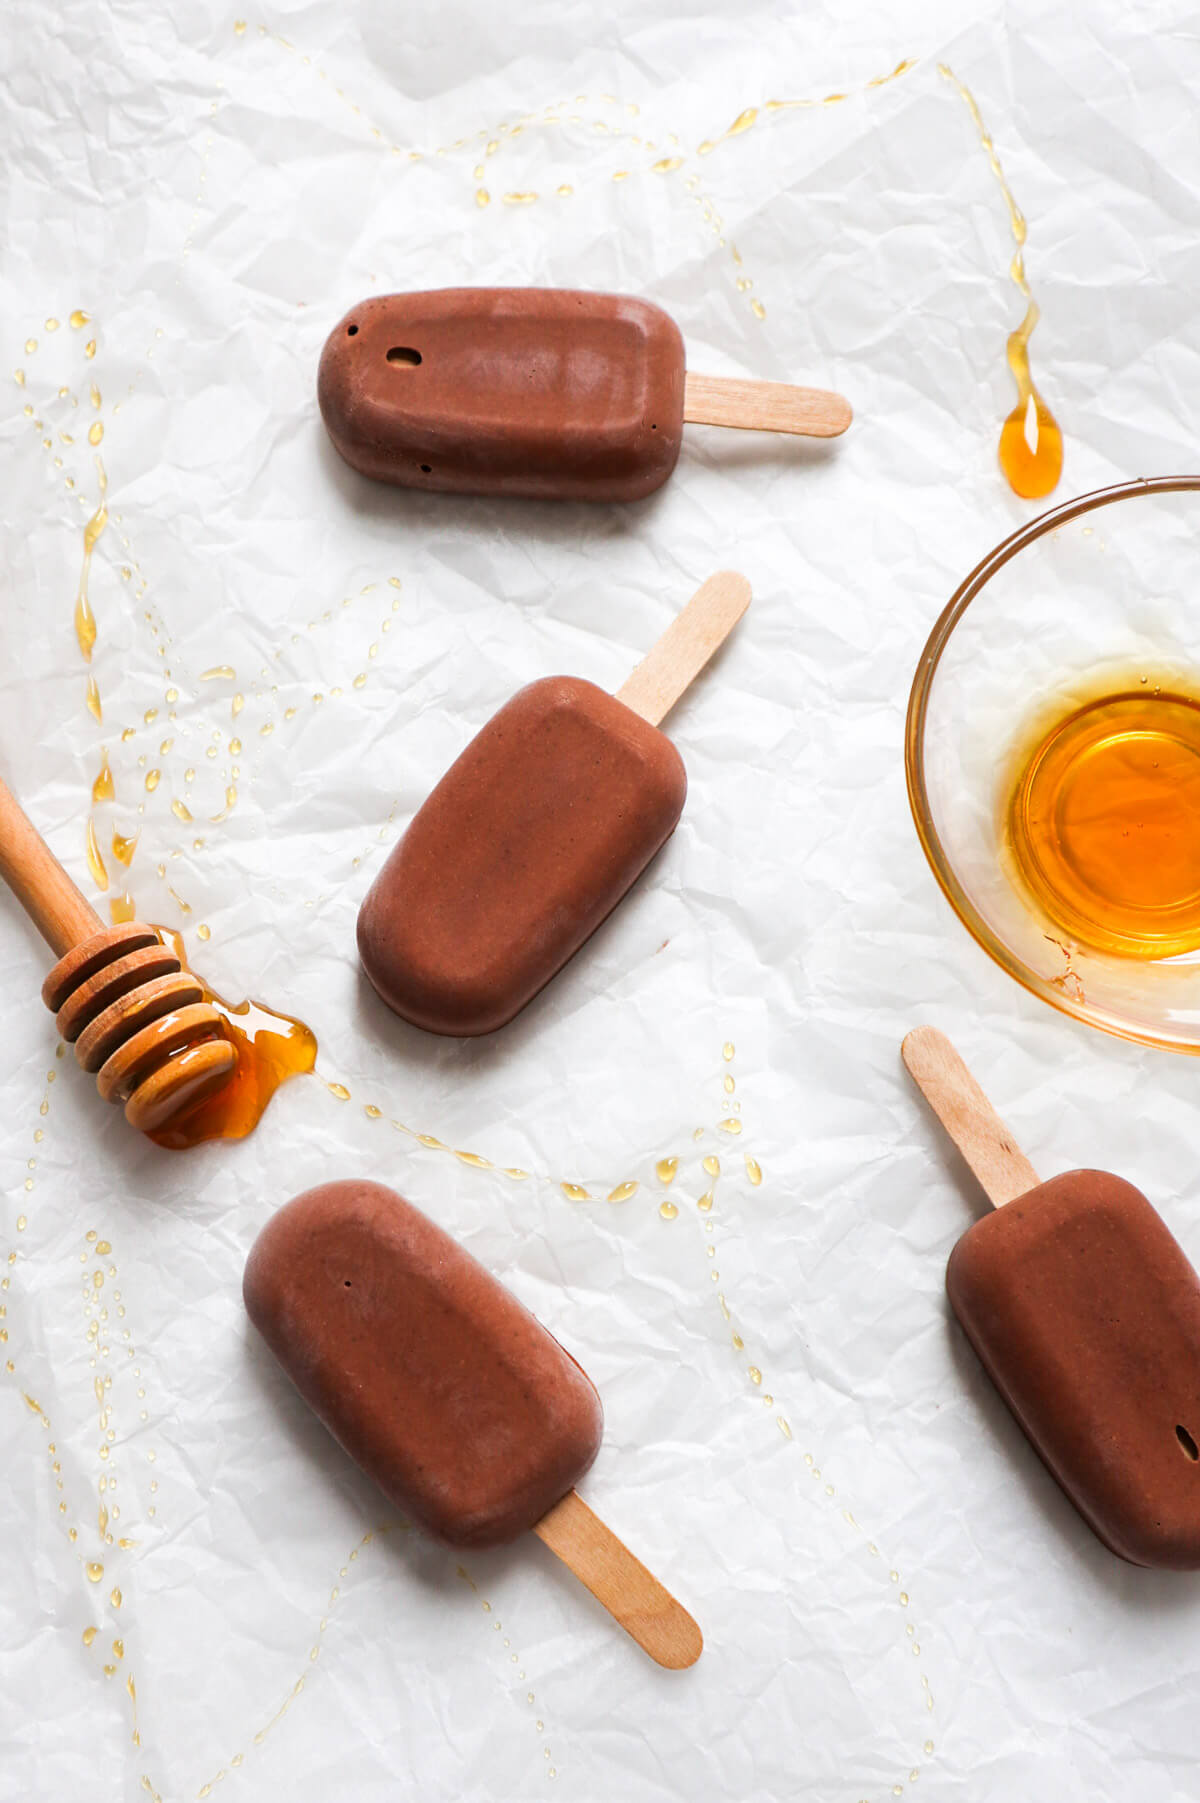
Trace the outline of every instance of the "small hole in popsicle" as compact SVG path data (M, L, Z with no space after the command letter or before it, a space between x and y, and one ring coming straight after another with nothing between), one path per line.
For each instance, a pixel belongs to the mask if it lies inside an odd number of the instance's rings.
M359 329L357 324L350 324L347 329L347 336L353 336L357 334Z
M1188 1458L1193 1461L1200 1460L1200 1448L1186 1428L1181 1424L1176 1426L1176 1433L1181 1449Z
M412 347L403 347L397 346L388 349L386 359L390 365L415 367L421 364L422 356L420 352Z
M346 1279L348 1280L344 1280L344 1287L352 1287L352 1280Z
M422 473L432 473L432 466L424 463L420 466Z

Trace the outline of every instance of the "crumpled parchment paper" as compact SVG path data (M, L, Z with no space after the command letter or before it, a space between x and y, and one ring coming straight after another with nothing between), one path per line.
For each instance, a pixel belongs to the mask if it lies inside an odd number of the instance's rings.
M1029 227L1036 377L1067 435L1064 493L1195 461L1199 50L1183 9L909 8L642 7L293 4L255 13L16 0L4 31L1 732L3 773L100 908L128 887L140 914L180 928L210 982L305 1017L320 1037L319 1073L283 1089L252 1139L172 1156L136 1139L66 1059L37 996L47 953L15 904L0 898L5 1201L0 1398L7 1558L0 1596L0 1797L349 1798L793 1799L1189 1797L1196 1750L1197 1580L1123 1568L1092 1539L1033 1458L947 1316L945 1256L983 1204L901 1076L898 1039L922 1019L952 1032L1040 1170L1108 1165L1142 1185L1198 1255L1195 1068L1075 1028L1011 986L955 924L922 861L905 805L900 734L910 675L931 622L963 572L1029 511L1000 481L994 441L1011 402L1003 339L1020 316L1007 211L945 61L975 93ZM355 1172L392 1182L466 1242L578 1354L604 1394L608 1433L585 1496L698 1615L708 1646L688 1675L654 1669L538 1543L460 1560L407 1531L300 1405L243 1320L240 1271L257 1227L304 1185ZM385 851L452 756L519 683L564 670L615 688L705 575L741 567L756 597L735 638L670 719L692 786L676 837L595 940L506 1033L472 1044L433 1041L391 1018L356 973L354 914ZM831 447L692 428L673 482L641 506L593 509L409 496L363 483L335 458L315 413L315 362L328 327L362 294L459 282L572 285L643 292L675 314L694 368L838 386L856 405L853 432ZM100 456L110 515L92 561L97 722L72 626L85 523L99 506ZM89 816L112 886L98 893L83 857ZM112 830L141 836L128 872L111 855ZM105 749L117 799L90 802Z

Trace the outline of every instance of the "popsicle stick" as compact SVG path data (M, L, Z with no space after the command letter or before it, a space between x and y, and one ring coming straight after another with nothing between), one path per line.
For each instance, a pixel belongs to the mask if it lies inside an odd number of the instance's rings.
M701 1631L692 1618L572 1489L532 1530L562 1561L655 1662L670 1669L683 1669L695 1663L704 1647Z
M902 1059L937 1117L978 1180L992 1205L998 1208L1038 1186L1040 1179L951 1042L937 1030L927 1026L912 1030L902 1042Z
M7 786L0 780L0 877L9 886L58 958L76 945L102 930L103 923L39 835Z
M745 577L735 572L720 572L706 580L621 687L615 697L654 726L658 726L733 629L751 602L751 588Z
M727 427L751 429L822 438L836 437L845 432L854 417L848 400L835 392L789 384L699 374L688 371L685 376L683 421Z

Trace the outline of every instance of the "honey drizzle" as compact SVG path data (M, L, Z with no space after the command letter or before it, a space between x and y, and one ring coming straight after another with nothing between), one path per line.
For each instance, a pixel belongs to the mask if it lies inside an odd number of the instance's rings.
M1015 249L1007 273L1027 304L1023 320L1007 338L1006 356L1018 390L1017 404L1003 423L998 448L1000 466L1013 491L1023 498L1042 498L1051 493L1062 475L1063 445L1061 429L1035 386L1030 369L1029 342L1040 316L1028 279L1025 262L1027 222L1012 193L992 137L988 131L974 95L947 64L938 63L938 73L955 88L970 115L1007 209Z
M464 1564L459 1563L455 1566L457 1576L479 1601L482 1612L488 1618L492 1632L503 1636L501 1649L508 1654L508 1664L518 1668L513 1675L518 1683L525 1684L527 1680L526 1673L521 1664L521 1655L512 1648L511 1636L503 1635L503 1622L495 1614L491 1603L480 1591L478 1585ZM549 1744L543 1744L542 1753L546 1766L546 1777L550 1780L557 1778L557 1769L552 1762L553 1756ZM526 1707L533 1709L536 1703L536 1693L529 1689L525 1694ZM543 1719L536 1719L534 1723L535 1732L540 1738L546 1732Z
M716 1292L716 1301L730 1334L730 1345L751 1388L751 1395L771 1414L781 1435L789 1444L798 1445L789 1418L777 1409L775 1396L766 1388L764 1369L747 1358L746 1340L735 1321L716 1263L717 1191L722 1172L717 1154L706 1154L701 1163L710 1183L698 1200L697 1208L710 1262L709 1279ZM883 1562L878 1544L870 1540L849 1507L838 1496L836 1486L826 1480L820 1488L826 1502L837 1509L844 1523L864 1541L868 1557ZM910 1595L901 1585L900 1571L892 1567L888 1572L888 1583L894 1587L899 1608L909 1615ZM730 1095L735 1048L733 1042L726 1042L721 1053L726 1072L722 1083L726 1096ZM913 1619L904 1621L904 1638L912 1657L919 1660L922 1654ZM927 1715L934 1711L934 1699L927 1674L919 1672L923 1708ZM745 1160L747 1176L753 1189L762 1184L762 1167L747 1155ZM804 1463L813 1481L821 1485L822 1473L811 1452L803 1453ZM913 1766L906 1777L909 1784L917 1783L921 1767ZM922 1745L926 1758L934 1753L934 1742L927 1738ZM891 1785L894 1796L903 1793L904 1779Z

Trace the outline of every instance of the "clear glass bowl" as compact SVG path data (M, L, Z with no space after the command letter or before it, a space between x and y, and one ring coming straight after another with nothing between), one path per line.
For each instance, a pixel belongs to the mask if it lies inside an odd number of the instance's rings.
M1111 956L1068 941L1009 878L1003 854L1003 811L1016 748L1039 709L1092 684L1107 664L1124 675L1139 667L1154 677L1179 673L1200 689L1200 475L1130 481L1063 503L1019 529L989 554L963 582L933 629L916 672L907 716L905 754L909 797L917 831L933 872L961 922L1002 969L1050 1005L1106 1032L1175 1051L1200 1054L1200 951L1157 961Z

